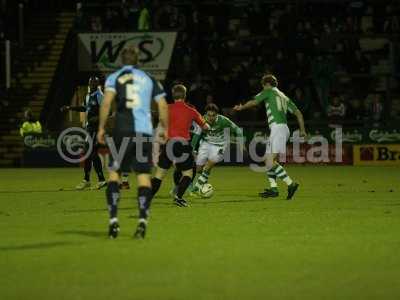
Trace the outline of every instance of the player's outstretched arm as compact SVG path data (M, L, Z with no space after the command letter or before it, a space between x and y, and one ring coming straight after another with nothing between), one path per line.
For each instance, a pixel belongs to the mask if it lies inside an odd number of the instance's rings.
M258 105L258 102L255 100L251 100L249 101L244 104L235 105L233 109L236 111L240 111L249 109L250 108L254 107Z
M226 118L228 120L230 129L232 130L236 137L238 143L237 145L239 146L239 150L242 154L245 150L246 152L245 140L242 128L241 128L236 124L232 121L230 119Z
M110 91L106 91L104 97L104 99L100 108L99 123L98 134L97 139L98 137L98 142L102 144L105 144L105 127L110 111L113 100L114 102L115 96L115 92Z
M228 123L229 128L230 128L237 138L238 137L243 137L243 130L236 124L228 118L225 117Z
M168 121L169 123L168 117L169 119L168 112L168 105L166 99L163 97L157 101L157 102L159 114L159 122L163 128L164 130L164 137L163 137L165 141L168 139Z
M300 110L298 109L294 111L294 115L296 116L300 131L300 136L304 137L305 135L306 137L306 132L305 128L304 119L302 114Z
M201 115L201 114L196 111L198 110L194 110L193 113L194 113L193 117L193 121L203 130L210 130L210 126Z
M61 112L72 110L71 111L81 112L85 112L86 111L86 107L84 106L62 106L60 109Z

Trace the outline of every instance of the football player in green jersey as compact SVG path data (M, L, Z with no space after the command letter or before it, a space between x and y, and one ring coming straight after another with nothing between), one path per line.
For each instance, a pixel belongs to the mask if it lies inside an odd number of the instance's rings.
M210 126L210 129L202 134L197 132L193 135L192 144L193 149L197 149L196 145L200 142L196 159L197 171L200 174L197 180L193 183L192 193L199 191L203 185L207 183L211 170L215 165L223 160L225 151L228 146L229 139L231 131L238 139L243 140L243 133L241 129L228 118L220 114L218 106L213 103L209 103L205 109L206 113L204 117L206 121Z
M262 82L263 89L260 93L256 95L254 99L242 104L234 106L234 111L242 111L258 105L264 103L266 108L268 123L270 129L269 146L267 150L266 161L267 173L270 184L270 188L261 193L260 196L265 197L276 197L279 195L276 182L277 178L282 179L288 186L287 200L291 199L298 188L299 184L294 182L287 174L284 168L279 164L278 155L286 153L286 143L290 135L289 129L287 125L287 111L295 115L299 124L300 136L306 136L303 116L292 100L288 98L285 94L278 89L278 82L275 76L271 74L267 74L262 77Z

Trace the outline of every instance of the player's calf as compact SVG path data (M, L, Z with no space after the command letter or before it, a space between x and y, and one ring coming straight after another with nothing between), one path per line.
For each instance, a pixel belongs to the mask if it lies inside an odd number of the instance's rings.
M289 200L291 200L298 189L299 185L299 184L294 182L288 186L288 194L286 199Z
M139 221L139 222L133 237L136 239L144 239L146 234L147 222L146 220Z
M118 182L114 181L110 181L107 186L106 191L107 204L108 206L110 220L109 231L109 237L111 238L115 238L118 236L119 228L117 216L118 204L120 198L119 187Z

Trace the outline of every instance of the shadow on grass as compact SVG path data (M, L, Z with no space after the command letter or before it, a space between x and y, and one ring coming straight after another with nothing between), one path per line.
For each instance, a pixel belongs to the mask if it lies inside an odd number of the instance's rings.
M79 192L75 189L69 188L59 188L61 189L45 190L28 190L4 191L5 190L1 191L0 189L0 194L14 194L33 193L45 193L64 192Z
M280 199L270 200L272 199L264 199L257 197L258 198L252 197L247 198L249 199L227 200L223 200L213 201L211 197L211 199L203 199L199 198L194 200L190 199L188 201L190 206L192 205L196 206L201 205L212 205L224 203L242 203L257 202L276 201ZM92 213L105 212L108 210L105 208L96 208L92 209L83 209L65 210L65 213ZM172 202L158 202L157 199L165 199L161 197L157 197L152 203L152 206L163 206L176 207L176 205ZM133 206L131 207L121 207L117 210L124 211L131 210L136 212L137 208Z
M45 242L43 243L38 243L26 244L11 246L2 246L0 247L0 251L14 251L29 250L46 249L76 244L72 242Z
M69 209L64 211L66 213L87 213L104 212L108 211L107 208L97 208L93 209L72 209L74 210ZM164 202L154 202L153 201L152 206L175 206L174 203L172 203L172 201L168 203ZM118 210L120 211L131 210L136 211L137 209L136 205L131 207L119 207Z
M84 230L83 230L67 230L63 231L57 232L57 234L68 235L75 235L88 237L99 238L105 239L107 236L105 231Z

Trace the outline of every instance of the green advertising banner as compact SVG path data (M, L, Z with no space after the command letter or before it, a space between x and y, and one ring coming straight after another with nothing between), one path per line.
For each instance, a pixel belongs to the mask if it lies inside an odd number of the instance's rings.
M318 137L327 139L329 143L334 143L341 134L341 143L358 144L366 144L393 143L395 144L400 143L400 129L388 128L341 128L337 129L333 128L312 128L308 130L309 138ZM244 133L247 141L250 141L254 137L267 137L268 135L266 130L262 128L244 128ZM293 141L293 133L292 131L290 141Z

